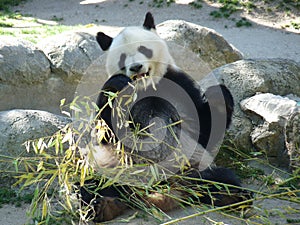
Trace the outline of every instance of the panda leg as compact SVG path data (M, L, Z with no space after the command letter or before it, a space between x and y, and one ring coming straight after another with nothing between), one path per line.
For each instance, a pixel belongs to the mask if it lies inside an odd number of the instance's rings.
M171 187L171 191L167 194L159 193L152 193L147 196L144 200L148 206L155 206L165 212L167 212L180 207L180 199L184 200L188 198L194 200L194 204L200 204L202 203L219 207L229 205L247 200L253 198L253 194L248 191L243 189L239 180L232 170L226 168L218 167L213 168L208 168L203 171L192 169L186 172L185 176L191 178L197 178L195 179L180 179L177 177L170 178L169 182ZM185 191L183 187L188 187L192 189L202 197L196 197ZM218 187L210 182L208 181L216 182L218 183ZM231 186L223 187L219 183L226 185L230 185ZM246 203L250 205L252 203Z
M185 179L184 177L181 179L177 177L171 177L168 181L171 187L171 191L167 194L159 193L151 193L143 199L148 206L154 206L160 209L165 212L167 212L180 207L179 199L185 200L185 199L189 198L194 200L194 204L199 204L203 203L215 206L224 206L229 205L247 200L253 197L252 193L243 189L239 180L233 171L227 168L219 167L212 168L208 168L204 171L200 171L196 169L191 169L184 174L185 177L192 178L197 178L195 179ZM183 187L188 187L199 193L201 197L196 197L185 191ZM231 185L220 189L221 185L219 183L218 187L210 182L209 181L220 183L227 185ZM203 188L204 186L209 188Z
M111 220L123 214L126 209L128 208L126 204L119 199L115 197L102 197L100 198L96 198L93 203L95 214L93 221L97 223Z
M208 168L203 171L197 171L195 168L187 172L187 176L191 178L197 178L205 180L203 181L195 179L192 183L193 185L197 185L200 187L204 185L210 187L206 189L201 190L203 197L199 198L198 200L203 203L207 204L211 204L215 206L224 206L240 202L251 199L253 197L253 193L249 191L243 189L239 180L232 170L227 168L220 167ZM231 185L226 187L219 189L220 185L216 186L216 185L210 183L209 181L220 183L227 185Z
M144 202L145 206L150 207L154 206L165 212L167 212L180 207L180 203L177 199L186 199L187 197L193 199L194 203L202 204L200 203L209 204L215 206L225 206L251 199L253 197L253 193L242 188L239 180L235 174L230 169L219 167L214 168L208 168L203 171L192 169L186 172L185 176L197 179L179 179L178 177L172 178L168 181L171 187L170 193L166 194L154 192L149 194L146 196L135 196ZM95 186L89 189L85 187L81 187L80 191L84 204L93 206L94 211L93 222L102 222L111 220L123 214L128 207L128 205L122 199L126 195L129 199L134 194L128 186L111 186L100 190L96 190ZM197 197L186 192L181 188L186 186L193 189L194 191L199 193L201 197ZM209 182L209 181L231 185L220 189L221 185L217 187ZM205 186L209 188L201 188ZM91 181L95 184L96 181ZM249 206L252 203L248 203Z
M168 195L160 193L151 193L143 199L147 206L150 207L154 206L158 208L164 212L168 212L177 208L179 208L180 205L177 199L179 199L183 197L182 193L178 191L172 190L171 191Z
M98 181L94 180L88 180L83 187L80 187L81 203L83 207L90 206L88 214L88 217L93 217L93 222L102 222L106 221L111 220L123 214L128 207L122 200L123 194L129 193L129 188L125 186L117 186L119 187L113 185L100 190L98 190Z

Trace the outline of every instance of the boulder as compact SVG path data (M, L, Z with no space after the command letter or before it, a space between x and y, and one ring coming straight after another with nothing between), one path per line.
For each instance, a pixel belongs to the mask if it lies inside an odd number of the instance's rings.
M82 76L87 70L92 63L100 56L101 52L100 48L93 35L87 33L81 32L70 32L58 35L52 36L43 40L38 44L39 48L43 49L48 58L51 63L51 69L53 73L61 77L70 81L80 80Z
M47 58L43 53L43 52L34 46L29 42L24 40L20 40L12 37L0 36L0 76L1 86L9 85L20 86L24 84L30 85L43 83L46 79L47 80L50 74L50 64Z
M35 47L29 42L11 37L1 36L0 41L0 111L16 108L43 108L42 106L48 105L48 109L54 102L51 101L52 94L57 91L52 88L53 84L47 82L52 79L51 76L50 64L47 58L42 51Z
M264 122L264 123L257 126L254 126L252 131L250 134L251 141L254 146L256 150L259 150L265 153L271 163L277 166L285 167L289 167L289 158L286 151L285 144L284 132L284 128L278 123L273 122L273 123Z
M11 110L9 111L0 111L0 154L3 158L3 156L16 157L20 156L24 153L25 149L23 143L29 140L33 140L39 138L52 135L57 131L62 128L67 124L71 122L71 120L65 117L60 116L43 111L35 110Z
M223 65L234 62L243 58L242 54L234 47L225 40L222 35L211 29L195 24L180 20L169 20L157 25L157 29L159 36L166 40L170 42L174 42L179 45L194 52L200 59L207 63L210 69L214 69ZM176 55L176 48L171 48L171 55L174 51ZM183 59L182 54L180 59Z
M282 126L285 124L287 119L294 110L297 105L297 101L287 98L289 97L283 97L281 96L268 93L263 93L261 94L257 94L251 97L245 99L240 102L240 105L243 111L253 112L254 113L262 117L266 122L271 123L273 122L278 123Z
M214 70L211 74L200 81L203 87L207 87L216 82L223 83L229 88L233 95L235 103L234 113L232 125L228 133L227 138L233 139L236 143L238 147L245 149L251 149L253 146L251 142L250 135L253 129L253 123L241 109L240 105L241 101L258 93L271 93L277 95L285 96L289 94L293 94L300 97L300 64L294 61L285 59L248 59L246 60L242 60L226 65Z
M249 98L242 100L240 104L243 111L245 111L252 122L253 126L253 130L250 134L252 144L254 145L256 149L264 151L267 155L269 159L274 159L274 162L282 166L289 167L289 158L286 152L285 138L284 131L285 126L289 119L288 119L297 107L297 101L294 100L287 97L283 97L278 95L274 95L269 93L265 93L263 94L258 94Z
M0 110L8 110L17 108L22 109L33 109L44 110L55 113L60 113L60 100L66 98L68 103L74 99L76 89L81 78L87 71L91 70L94 74L98 72L99 78L99 70L95 71L91 65L95 63L101 54L100 48L92 35L83 33L69 33L56 37L51 37L38 45L40 48L45 47L42 51L25 41L21 41L10 37L0 37ZM42 52L47 52L47 56Z
M283 96L290 94L294 94L300 97L300 63L287 59L245 59L247 60L242 60L223 66L213 71L210 76L227 85L233 94L237 104L242 100L258 93L270 93Z
M297 107L293 112L292 112L287 121L285 128L285 141L287 150L290 160L290 165L291 169L299 169L300 165L300 106L299 101Z

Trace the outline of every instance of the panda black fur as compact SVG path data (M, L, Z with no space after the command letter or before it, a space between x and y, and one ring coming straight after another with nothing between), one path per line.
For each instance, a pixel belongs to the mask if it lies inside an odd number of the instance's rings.
M203 93L199 85L189 76L178 68L175 64L164 41L159 38L155 31L155 24L151 14L147 12L143 27L133 27L125 28L116 38L112 38L101 32L98 33L96 39L102 49L108 51L107 60L107 70L111 77L104 84L97 100L97 104L101 111L99 115L114 133L118 132L114 124L111 107L107 105L108 99L105 92L121 93L129 84L137 86L142 84L138 81L146 78L143 84L148 88L138 87L138 94L147 93L147 97L135 103L131 110L133 124L138 123L142 128L146 127L151 119L158 117L162 119L166 125L174 124L175 135L183 129L178 122L182 119L177 107L154 94L158 92L168 95L168 90L165 86L163 79L172 82L184 90L192 102L196 112L196 116L189 124L193 129L187 131L198 145L209 151L217 147L223 137L225 130L230 125L232 116L234 103L230 92L223 84L210 87ZM123 186L112 186L97 192L102 197L97 197L94 203L95 214L94 221L99 222L109 220L114 218L122 213L127 206L120 200L123 194L130 195L130 188ZM205 165L206 170L199 170L199 160L190 160L190 167L184 174L189 177L219 182L240 187L241 185L238 179L231 170L224 168L215 168ZM232 194L228 195L224 189L223 194L212 185L209 192L220 192L214 195L215 200L206 194L196 200L201 202L220 206L242 201L250 197L250 194L237 188L229 188ZM157 198L148 197L145 201L165 211L170 210L178 206L174 199L163 196L163 200L157 201ZM170 133L162 143L168 142L166 146L161 144L151 151L157 157L161 152L166 151L164 158L171 150L167 147L176 143L176 139ZM196 181L175 180L171 177L167 182L178 185L201 185L205 182ZM89 189L82 187L81 192L82 198L88 205L95 196ZM223 118L224 129L214 131L212 140L212 123L215 118ZM175 98L177 104L188 113L189 105L181 96L170 96ZM103 142L103 146L110 145L108 136ZM193 123L199 123L199 130L194 130ZM155 158L147 155L141 155L155 162ZM193 197L182 193L175 193L182 197ZM191 114L185 116L195 117ZM155 75L156 79L152 79Z

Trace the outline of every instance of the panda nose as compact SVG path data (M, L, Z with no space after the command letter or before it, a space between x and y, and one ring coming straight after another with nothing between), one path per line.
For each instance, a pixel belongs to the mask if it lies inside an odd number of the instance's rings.
M143 65L138 63L134 63L136 64L132 64L129 69L132 73L133 72L137 73L142 69Z

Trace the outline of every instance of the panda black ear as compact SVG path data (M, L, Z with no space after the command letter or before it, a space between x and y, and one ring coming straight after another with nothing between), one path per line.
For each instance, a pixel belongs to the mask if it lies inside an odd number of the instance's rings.
M143 22L143 27L148 30L155 29L154 19L151 13L149 12L148 12L145 17L144 24Z
M113 38L107 35L102 32L98 32L96 36L96 39L102 50L104 51L108 50L113 40Z

